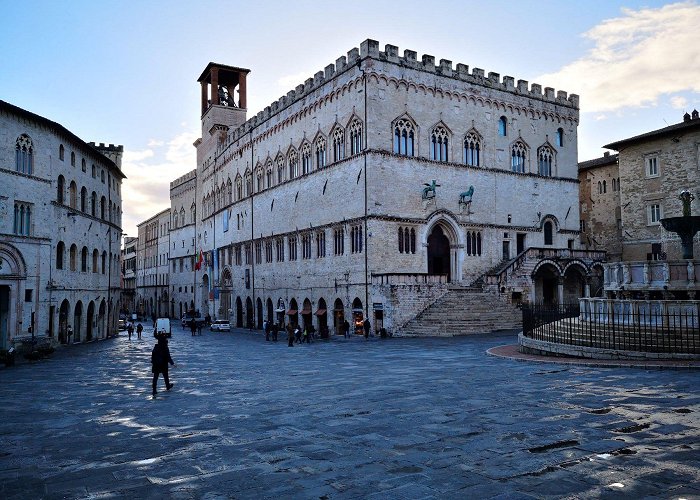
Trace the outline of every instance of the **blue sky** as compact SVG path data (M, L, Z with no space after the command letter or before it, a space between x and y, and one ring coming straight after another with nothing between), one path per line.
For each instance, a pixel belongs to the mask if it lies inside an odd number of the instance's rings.
M681 121L684 112L700 106L700 4L696 1L681 2L597 1L411 1L298 2L268 1L249 2L121 1L22 2L0 1L0 98L62 124L84 140L125 145L124 231L135 236L135 225L168 206L168 182L195 167L194 141L199 135L199 88L196 79L209 61L249 68L248 107L250 117L367 38L425 54L552 87L580 95L579 161L601 156L604 144Z

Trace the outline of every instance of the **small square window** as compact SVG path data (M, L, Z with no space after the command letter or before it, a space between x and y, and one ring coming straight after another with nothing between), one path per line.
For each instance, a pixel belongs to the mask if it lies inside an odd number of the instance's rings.
M25 302L32 302L33 298L33 290L31 289L26 289L25 292Z

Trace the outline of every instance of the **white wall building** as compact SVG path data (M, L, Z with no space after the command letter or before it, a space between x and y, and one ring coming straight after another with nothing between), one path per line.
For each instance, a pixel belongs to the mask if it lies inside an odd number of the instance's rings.
M13 340L31 335L50 338L52 342L81 342L104 338L116 331L120 294L121 184L125 177L121 171L122 146L86 143L58 123L0 100L0 272L0 348L7 348Z

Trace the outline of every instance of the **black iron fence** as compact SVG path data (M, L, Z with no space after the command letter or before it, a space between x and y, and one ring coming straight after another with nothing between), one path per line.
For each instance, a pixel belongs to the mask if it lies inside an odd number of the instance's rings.
M554 305L546 304L522 305L523 335L532 339L570 345L607 349L659 353L690 354L700 354L700 323L697 309L689 309L666 312L659 310L626 310L621 313L613 307L607 308L604 312L588 311L582 315L579 304Z

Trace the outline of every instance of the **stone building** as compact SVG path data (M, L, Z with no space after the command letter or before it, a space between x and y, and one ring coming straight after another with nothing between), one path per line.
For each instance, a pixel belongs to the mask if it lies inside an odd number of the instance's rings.
M31 335L48 338L53 343L81 342L104 338L116 330L120 294L121 184L125 177L121 170L122 146L87 143L58 123L5 102L0 100L0 235L0 348L7 348L12 342Z
M581 243L584 248L595 250L607 250L607 261L613 261L620 260L622 253L622 227L620 197L620 177L618 165L618 155L606 152L603 157L579 163Z
M169 261L170 267L170 288L172 307L172 316L180 318L186 313L194 309L194 292L196 285L194 273L195 255L196 173L196 169L170 183L171 216Z
M121 251L122 261L121 308L123 313L132 313L136 312L136 283L137 255L138 237L124 237L123 247Z
M400 56L397 47L367 40L253 117L246 119L247 69L209 63L198 80L201 85L202 137L197 140L195 255L203 249L206 263L195 275L194 307L242 326L260 327L264 319L312 324L320 331L337 332L345 319L358 326L368 316L374 327L410 333L409 325L427 309L439 307L458 292L473 291L487 308L522 301L565 301L589 292L586 282L603 253L579 249L577 152L578 96L513 78L450 62L407 50ZM448 312L468 320L470 312L458 309Z
M170 209L165 209L147 220L137 225L138 231L137 260L136 287L136 310L138 315L145 318L170 316L171 312L169 288L170 275L168 258L169 254L170 238L169 232L170 226Z
M685 114L682 122L633 137L611 143L605 147L619 152L619 206L621 210L621 249L623 261L663 260L677 260L681 258L680 239L673 233L665 231L660 224L660 218L682 216L682 204L677 195L683 190L689 190L697 198L700 194L700 117L695 109L691 114ZM692 206L694 215L698 213L697 202ZM696 237L694 247L697 256L698 244Z

